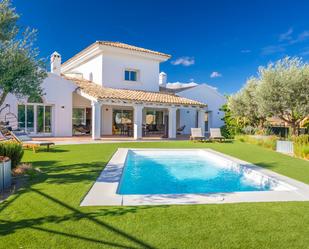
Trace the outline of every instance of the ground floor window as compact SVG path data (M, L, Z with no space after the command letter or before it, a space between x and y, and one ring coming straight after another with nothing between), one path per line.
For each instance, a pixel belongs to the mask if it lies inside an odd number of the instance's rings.
M154 111L146 111L146 124L149 125L162 125L163 123L163 111L158 111L152 110Z
M208 131L209 129L209 113L205 113L205 131Z
M74 107L72 111L72 119L73 131L73 135L90 134L91 132L91 108L75 107Z
M51 133L52 131L52 106L48 105L38 104L25 104L23 105L18 105L18 126L19 128L24 130L29 133Z
M143 129L143 136L154 135L163 135L165 130L164 122L163 120L164 115L163 111L151 110L147 110L145 114L145 123Z
M73 125L86 125L86 108L73 108L72 121Z
M113 134L119 135L123 135L132 136L133 134L133 111L131 110L113 110Z

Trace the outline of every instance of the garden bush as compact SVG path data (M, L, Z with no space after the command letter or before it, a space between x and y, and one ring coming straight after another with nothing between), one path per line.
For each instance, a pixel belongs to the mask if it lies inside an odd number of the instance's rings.
M296 136L298 137L293 137L292 139L294 143L294 152L296 156L301 157L307 159L309 159L309 135L307 134L303 134L305 135Z
M254 135L256 136L248 135L238 135L234 137L236 138L235 139L240 141L252 144L254 144L267 148L274 150L276 149L276 143L278 139L278 137L274 136L262 136Z
M24 152L22 147L20 144L13 142L1 142L0 145L0 156L6 156L10 158L11 159L11 163L12 169L13 169L18 166L22 158Z
M256 133L257 129L255 127L251 126L245 126L242 130L243 133L249 135L254 135Z

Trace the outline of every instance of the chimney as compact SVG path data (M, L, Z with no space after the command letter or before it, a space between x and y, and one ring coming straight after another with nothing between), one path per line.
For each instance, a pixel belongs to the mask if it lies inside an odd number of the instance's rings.
M50 60L51 72L55 74L60 75L61 73L61 55L57 52L56 51L51 55Z
M167 82L167 74L163 72L162 71L159 75L159 85L163 87L165 87Z

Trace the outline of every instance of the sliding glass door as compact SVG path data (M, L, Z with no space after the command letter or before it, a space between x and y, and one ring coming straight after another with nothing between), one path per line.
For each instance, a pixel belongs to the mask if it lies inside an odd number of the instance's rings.
M37 133L51 133L51 106L49 106L37 105Z
M20 129L24 130L29 133L44 133L48 134L52 133L52 106L48 105L36 104L27 104L23 105L18 105L18 125Z
M30 133L33 133L34 131L34 106L32 105L18 105L18 127Z

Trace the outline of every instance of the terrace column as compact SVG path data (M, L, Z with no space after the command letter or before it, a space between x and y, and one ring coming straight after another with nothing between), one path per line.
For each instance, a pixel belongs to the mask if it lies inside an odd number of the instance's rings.
M197 113L198 117L198 128L201 128L202 129L202 133L204 136L205 132L205 110L203 109L199 109Z
M134 125L134 139L137 140L142 138L142 129L143 111L143 105L141 104L137 104L133 106L134 110L134 121L133 119Z
M168 118L168 137L172 139L176 138L176 114L177 108L175 107L169 107L168 109L169 113Z
M100 139L101 135L101 106L102 104L96 101L92 101L91 103L92 107L92 139L97 140L95 139Z

